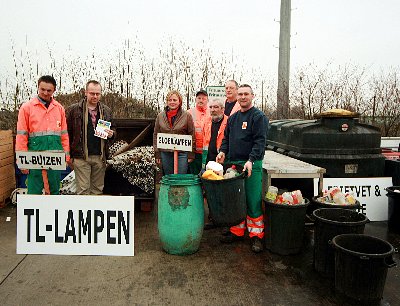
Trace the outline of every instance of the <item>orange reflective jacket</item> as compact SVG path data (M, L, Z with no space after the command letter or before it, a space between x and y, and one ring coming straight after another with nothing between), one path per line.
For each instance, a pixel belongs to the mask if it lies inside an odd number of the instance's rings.
M241 106L240 108L240 105L238 101L236 101L234 106L231 111L229 115L229 117L233 115L235 113L240 110Z
M16 151L25 151L29 150L34 151L38 151L53 150L64 151L66 155L66 160L69 161L69 140L68 136L65 112L64 107L53 98L48 108L43 105L37 97L36 97L27 102L23 103L19 111L17 126L16 147Z
M208 150L209 145L211 136L211 133L212 121L210 116L205 123L204 125L203 142L203 150ZM217 151L219 149L222 143L222 140L224 136L224 131L227 124L228 116L224 115L223 120L218 131L216 142Z
M208 150L211 137L212 119L210 118L212 117L208 118L204 125L203 140L202 164L203 167L205 167L207 159L208 154ZM220 126L218 132L216 142L216 147L218 151L222 143L222 141L224 137L224 131L226 127L228 118L228 116L224 115Z
M195 153L197 153L201 154L203 149L203 131L204 125L206 121L210 116L209 110L207 107L206 111L200 111L197 107L193 107L195 108L192 108L188 111L192 116L194 124L195 130Z

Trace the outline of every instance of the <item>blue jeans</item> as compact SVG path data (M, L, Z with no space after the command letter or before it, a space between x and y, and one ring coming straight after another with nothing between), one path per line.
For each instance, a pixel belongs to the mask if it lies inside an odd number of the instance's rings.
M161 161L164 173L164 175L173 174L174 172L174 153L172 152L166 152L162 151L161 154ZM187 174L188 166L188 156L187 152L179 152L178 155L178 174Z

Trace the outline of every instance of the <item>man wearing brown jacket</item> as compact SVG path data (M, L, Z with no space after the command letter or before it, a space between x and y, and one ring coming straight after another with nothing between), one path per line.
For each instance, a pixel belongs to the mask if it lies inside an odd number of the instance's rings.
M95 132L99 119L111 122L112 118L111 109L105 105L100 103L101 93L102 89L100 83L94 80L89 80L86 85L85 98L79 102L70 106L67 110L67 126L70 144L71 158L70 167L75 170L75 178L77 190L77 194L89 194L98 195L103 193L106 166L105 162L108 157L108 152L110 141L115 138L114 130L106 129L107 139L105 139L95 136Z

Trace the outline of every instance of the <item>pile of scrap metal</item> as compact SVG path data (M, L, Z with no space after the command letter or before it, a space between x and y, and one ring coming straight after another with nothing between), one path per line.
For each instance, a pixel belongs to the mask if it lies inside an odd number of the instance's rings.
M155 175L158 168L155 162L154 154L154 150L152 146L137 146L147 134L151 132L152 125L149 125L129 144L123 140L120 140L114 143L110 148L110 153L111 159L107 161L107 167L111 167L115 171L121 173L124 178L128 180L130 184L139 188L147 194L153 194L155 189ZM74 172L71 172L61 183L60 194L76 194L75 177Z
M131 184L136 186L145 192L151 194L153 193L155 188L154 179L157 168L154 156L154 150L152 146L144 146L140 147L136 147L123 153L122 152L106 162L116 171L121 173ZM123 147L122 141L116 143L117 146Z

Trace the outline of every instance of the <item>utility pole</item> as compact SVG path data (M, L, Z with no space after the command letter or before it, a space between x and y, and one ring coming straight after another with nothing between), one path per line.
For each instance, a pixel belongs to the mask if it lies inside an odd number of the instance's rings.
M280 25L279 48L278 80L277 101L277 119L287 119L289 116L289 83L290 61L290 35L291 13L291 0L281 0L280 17Z
M262 81L261 86L261 106L263 113L264 111L264 81Z

